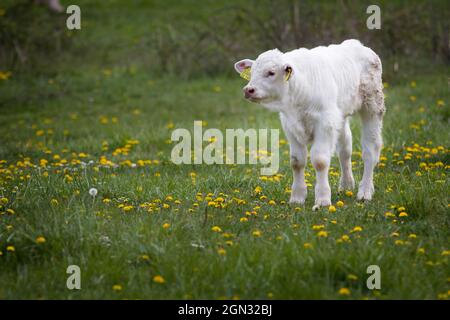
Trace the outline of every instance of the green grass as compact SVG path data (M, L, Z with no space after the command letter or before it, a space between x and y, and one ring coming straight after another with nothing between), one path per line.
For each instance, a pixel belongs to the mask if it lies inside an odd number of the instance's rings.
M408 70L414 77L393 79L386 91L387 111L384 124L383 164L376 169L375 183L376 193L372 203L358 203L354 197L337 193L339 166L335 158L330 178L333 205L339 200L345 203L332 214L326 208L312 213L313 188L309 186L307 204L298 207L287 204L292 179L289 164L288 145L283 145L280 152L281 164L279 176L261 180L259 166L195 165L176 166L169 161L173 144L168 143L173 129L178 127L192 129L194 120L205 120L208 128L280 128L278 116L243 100L241 91L244 81L237 77L199 78L191 80L151 75L138 63L125 63L119 58L108 57L105 63L58 64L48 73L22 72L0 82L0 198L6 198L0 208L0 299L136 299L218 299L222 298L261 299L351 298L402 299L425 299L448 298L450 272L448 260L450 234L448 169L449 163L448 106L450 102L447 82L448 66L425 73ZM359 121L355 118L351 125L354 136L354 175L359 182L362 172L359 139ZM381 271L381 290L371 291L366 288L366 267L379 264ZM81 290L68 291L66 268L73 263L81 268ZM124 44L126 35L143 33L140 17L134 21L128 20L131 30L121 30L118 42ZM103 29L86 35L86 44L108 38L109 19ZM99 43L99 52L88 51L87 57L102 61L101 53L111 45ZM116 149L125 147L128 140L137 140L126 155L112 155ZM118 168L106 168L100 164L101 156L117 164ZM224 198L225 208L210 207L208 201ZM313 170L309 164L307 171L309 183L314 184ZM318 237L318 225L323 225L328 237ZM342 287L351 289L349 297L337 294ZM92 186L99 190L94 200L87 192ZM139 164L139 160L153 160L133 168L127 160ZM163 285L152 280L157 274L166 279ZM404 207L408 217L400 217L398 207ZM45 244L35 243L38 236L46 237ZM95 162L84 169L79 162ZM116 284L123 286L121 292L111 289ZM49 161L45 167L40 165L41 158ZM249 212L248 222L239 221ZM121 205L134 207L126 212ZM217 225L223 232L211 231ZM363 231L351 232L358 225ZM15 252L8 251L7 246L14 246ZM347 234L350 241L340 241ZM255 187L263 191L256 195ZM256 229L262 234L254 237ZM390 211L395 217L385 216Z

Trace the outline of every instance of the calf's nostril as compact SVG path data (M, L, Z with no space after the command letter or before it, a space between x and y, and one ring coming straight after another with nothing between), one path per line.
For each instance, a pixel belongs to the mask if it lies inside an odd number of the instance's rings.
M244 88L245 97L248 98L253 97L256 91L256 89L252 87L248 87Z

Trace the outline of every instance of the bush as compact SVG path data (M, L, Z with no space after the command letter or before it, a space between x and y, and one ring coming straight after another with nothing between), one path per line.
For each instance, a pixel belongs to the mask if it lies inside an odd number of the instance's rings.
M388 2L382 4L382 30L368 30L366 26L366 3L350 1L332 2L321 1L261 0L225 6L211 14L211 18L192 27L181 25L167 24L149 36L155 56L159 61L160 71L173 73L177 70L189 75L230 72L230 65L238 58L246 56L254 57L260 52L276 47L283 51L290 50L300 47L311 47L333 43L338 43L349 38L356 38L369 45L386 60L392 60L394 64L399 59L415 59L422 57L441 62L450 62L449 34L448 23L446 19L448 9L445 1L419 2L412 4L404 1Z
M42 60L46 63L50 62L55 59L55 56L62 53L63 49L67 49L69 43L68 38L65 33L65 22L66 16L49 11L46 7L35 5L30 1L19 1L21 0L2 3L0 14L0 65L9 69L16 69L26 68L42 65Z

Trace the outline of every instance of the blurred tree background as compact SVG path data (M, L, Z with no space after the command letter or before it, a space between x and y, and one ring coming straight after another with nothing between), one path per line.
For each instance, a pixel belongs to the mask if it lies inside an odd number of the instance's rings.
M395 73L407 75L410 69L427 70L443 64L448 65L450 61L449 18L449 0L421 1L377 1L381 9L382 30L367 30L366 23L368 16L366 9L372 2L353 0L323 1L305 0L250 0L246 1L226 0L157 0L61 1L61 5L78 4L82 13L82 30L70 31L65 28L66 13L56 13L32 0L1 0L0 5L0 70L9 70L14 73L31 72L38 74L51 74L70 69L115 66L142 68L155 75L170 74L185 78L203 76L229 75L233 72L232 65L236 60L246 57L256 57L260 52L276 47L283 51L301 47L311 47L340 42L349 38L356 38L379 53L384 62L385 78L391 78Z

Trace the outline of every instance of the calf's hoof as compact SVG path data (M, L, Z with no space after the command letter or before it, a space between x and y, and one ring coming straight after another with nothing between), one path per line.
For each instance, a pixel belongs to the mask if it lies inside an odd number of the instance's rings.
M315 204L312 208L313 211L316 211L320 209L320 207L327 207L331 205L331 199L325 198L327 199L316 199Z
M355 186L354 178L353 177L349 177L345 178L341 177L339 184L338 191L341 192L345 191L346 190L353 190Z
M302 206L305 202L306 198L306 196L291 196L289 202L291 204L302 204Z
M357 195L357 199L361 201L368 201L372 200L374 189L373 185L360 185L360 187Z

